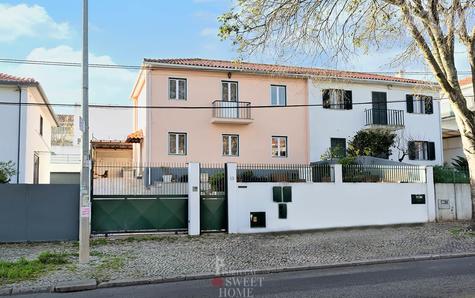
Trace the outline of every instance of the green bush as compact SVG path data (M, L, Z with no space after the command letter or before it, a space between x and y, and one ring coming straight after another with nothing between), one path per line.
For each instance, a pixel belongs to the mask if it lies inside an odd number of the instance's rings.
M433 171L434 175L434 182L437 183L468 183L470 182L469 175L468 171L458 170L454 168L452 168L441 166L435 166Z
M15 163L11 161L7 161L9 162L0 162L0 183L7 183L9 182L11 177L16 174L15 165Z
M221 192L225 190L225 175L223 172L219 172L219 173L214 174L209 178L209 182L213 191L216 191Z

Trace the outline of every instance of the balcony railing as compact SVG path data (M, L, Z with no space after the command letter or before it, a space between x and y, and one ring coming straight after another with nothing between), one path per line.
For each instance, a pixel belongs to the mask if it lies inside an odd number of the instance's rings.
M404 110L382 109L366 109L365 112L366 126L380 126L393 127L397 128L404 127Z
M212 111L213 123L238 123L247 124L252 121L251 114L250 102L241 102L216 100L212 103L213 107Z
M81 155L79 154L52 154L50 158L50 162L53 164L80 164L81 162Z

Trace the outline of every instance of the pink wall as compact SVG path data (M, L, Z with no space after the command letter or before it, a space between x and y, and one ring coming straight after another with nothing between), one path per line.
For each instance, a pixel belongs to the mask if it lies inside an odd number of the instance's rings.
M151 130L145 135L146 141L151 140L151 162L198 162L207 163L211 162L266 163L308 163L308 156L307 113L305 108L266 108L251 110L253 122L247 125L229 124L212 124L212 110L175 110L155 109L151 110L152 117ZM287 85L287 104L308 104L306 79L299 79L237 73L233 73L229 80L226 72L167 69L159 69L150 72L151 77L150 81L151 105L164 106L211 106L213 101L221 99L221 80L237 81L239 85L239 101L247 101L254 105L270 105L270 84ZM187 132L188 139L187 156L168 155L168 132ZM187 78L187 101L168 100L168 77ZM222 134L239 134L239 157L222 156ZM288 136L288 158L271 157L271 136ZM146 92L147 88L143 88L142 92Z

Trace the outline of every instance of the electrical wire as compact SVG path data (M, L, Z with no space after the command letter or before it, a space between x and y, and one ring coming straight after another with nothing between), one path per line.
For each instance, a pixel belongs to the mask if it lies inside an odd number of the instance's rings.
M0 63L17 64L25 64L34 65L49 66L72 67L81 67L82 64L77 62L59 61L33 60L25 59L0 58ZM112 64L107 64L89 63L89 68L116 69L139 70L144 69L158 69L159 67L139 65ZM397 74L399 71L366 71L362 72L360 71L348 71L351 72L356 72L372 74L382 74L380 75ZM429 71L404 71L404 75L434 75ZM458 71L458 74L471 74L471 70L464 70L462 71Z
M95 104L89 104L88 107L91 108L100 108L123 109L162 109L166 110L170 109L183 110L195 110L218 109L234 109L238 108L245 109L285 108L315 107L324 107L324 104L301 104L281 105L283 106L275 105L252 105L240 107L238 106L222 106L218 107L208 106L169 106L139 105L135 106L131 105L117 105ZM0 105L12 105L16 106L20 105L31 106L40 106L63 107L81 107L81 104L70 103L48 103L26 102L19 103L15 102L0 101ZM352 105L371 105L374 103L371 101L364 102L352 102ZM392 103L405 103L407 100L392 100L385 102L389 104ZM449 98L436 98L432 100L440 100L447 99ZM466 97L472 98L475 96L467 96ZM339 106L341 104L335 104Z

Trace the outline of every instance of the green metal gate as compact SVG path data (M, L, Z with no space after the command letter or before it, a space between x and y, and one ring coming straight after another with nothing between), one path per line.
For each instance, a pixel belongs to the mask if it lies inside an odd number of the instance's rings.
M227 196L226 173L224 165L211 165L201 165L200 172L200 224L202 232L223 231L227 231Z
M92 176L92 209L91 232L102 234L124 232L139 232L188 230L188 170L186 164L166 164L162 163L136 166L128 164L94 164Z
M188 215L187 197L166 198L158 197L144 197L138 198L134 197L116 198L100 197L102 198L94 198L92 202L92 219L91 221L92 233L142 232L151 231L182 230L186 230Z

